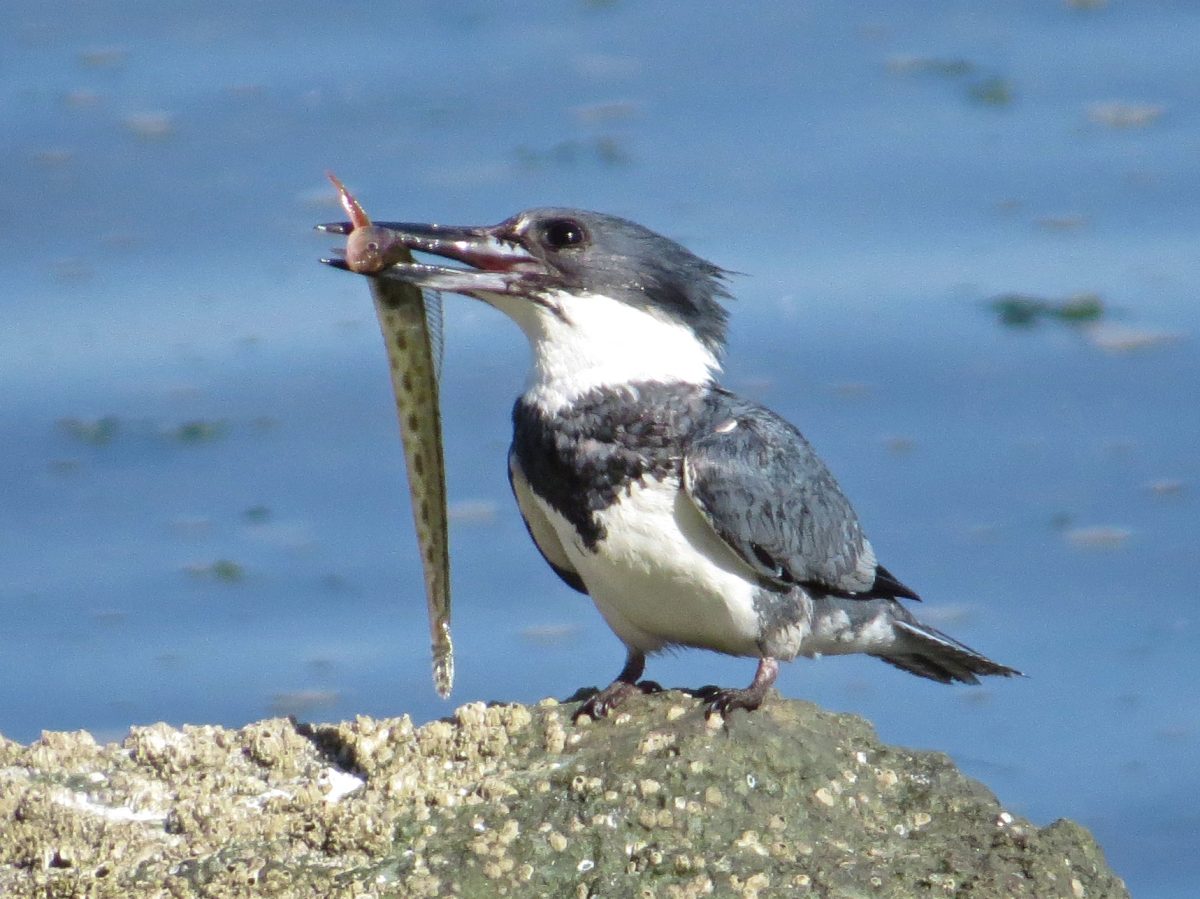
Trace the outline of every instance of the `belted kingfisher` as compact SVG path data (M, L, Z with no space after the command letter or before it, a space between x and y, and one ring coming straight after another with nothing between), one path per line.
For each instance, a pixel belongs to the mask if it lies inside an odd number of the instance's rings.
M778 661L825 654L866 653L919 676L942 682L978 683L977 675L1019 675L919 620L900 602L920 598L878 561L854 511L826 466L796 428L763 406L737 396L717 383L726 335L726 271L640 225L615 216L567 208L536 208L487 228L380 222L403 245L471 267L400 263L380 273L430 290L456 292L485 301L515 320L532 345L533 369L513 411L514 434L508 460L510 484L530 535L545 560L569 586L590 596L627 651L626 662L614 682L585 702L578 714L602 718L632 693L653 686L640 682L647 654L669 647L696 647L759 659L756 674L748 688L716 690L708 695L708 714L757 708L777 677Z

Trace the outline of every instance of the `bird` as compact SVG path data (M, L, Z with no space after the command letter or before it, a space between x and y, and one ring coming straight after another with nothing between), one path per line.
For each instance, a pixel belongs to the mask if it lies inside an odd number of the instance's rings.
M710 688L703 695L708 716L758 708L776 681L780 660L861 652L933 682L977 684L979 677L1021 675L921 621L904 604L921 598L879 562L852 506L832 474L798 428L767 408L719 384L727 333L730 273L637 222L610 214L550 206L524 211L493 226L468 227L396 222L377 222L391 241L460 265L401 262L378 273L428 290L457 293L485 302L511 318L528 338L533 360L525 387L512 408L513 437L508 456L509 483L529 535L546 562L570 588L588 595L626 650L624 665L612 683L587 698L574 717L607 717L631 695L659 688L644 675L647 655L687 646L758 660L747 688Z

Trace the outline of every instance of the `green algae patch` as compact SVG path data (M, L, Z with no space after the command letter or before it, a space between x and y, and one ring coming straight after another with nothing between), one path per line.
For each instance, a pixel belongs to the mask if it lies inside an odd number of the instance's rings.
M1084 325L1099 321L1107 313L1101 297L1091 293L1076 294L1061 300L1054 300L1022 294L1010 293L995 297L988 301L988 305L1003 325L1016 328L1025 328L1037 325L1044 321L1056 321L1070 325Z
M81 442L94 446L106 446L113 441L121 429L120 419L115 416L110 415L95 419L64 418L59 421L60 428L69 436Z
M0 739L0 894L7 896L643 896L647 897L807 895L837 897L1127 897L1127 892L1086 830L1065 820L1040 829L1003 809L985 787L961 775L946 756L882 745L864 720L773 697L758 712L709 721L693 697L670 692L633 701L612 719L575 726L569 720L575 704L465 705L453 717L417 727L407 718L310 725L279 717L242 728L152 726L133 729L121 744L98 745L87 733L47 734L28 747Z
M168 436L175 441L186 444L203 444L212 442L225 436L228 430L227 423L222 420L194 420L180 424L169 431Z

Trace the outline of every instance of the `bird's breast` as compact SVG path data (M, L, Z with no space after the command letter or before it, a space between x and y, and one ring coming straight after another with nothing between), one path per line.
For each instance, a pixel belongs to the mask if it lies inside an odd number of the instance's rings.
M679 478L688 420L678 410L697 389L692 385L628 385L594 391L570 407L550 412L525 398L514 406L514 430L513 453L533 492L572 525L586 547L593 548L605 535L605 526L598 514L612 506L635 485L653 479Z
M681 488L683 455L692 432L703 415L706 392L704 385L639 383L593 391L569 407L549 412L527 397L515 405L513 454L539 507L540 517L552 526L570 562L611 627L627 644L649 652L673 644L700 646L735 654L756 655L762 619L754 601L760 588L754 575L708 524Z
M755 599L759 589L744 565L710 528L680 488L677 476L651 478L631 485L620 497L594 515L602 536L588 546L562 517L556 519L566 551L603 615L624 641L649 652L672 644L704 647L734 654L755 655L761 622Z

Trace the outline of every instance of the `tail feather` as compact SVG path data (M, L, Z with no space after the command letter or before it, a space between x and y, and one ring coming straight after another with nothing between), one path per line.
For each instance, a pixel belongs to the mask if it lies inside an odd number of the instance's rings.
M978 676L1023 676L1020 671L992 660L938 630L916 621L894 620L894 627L898 640L887 651L878 655L885 662L919 676L943 683L959 682L978 685Z

